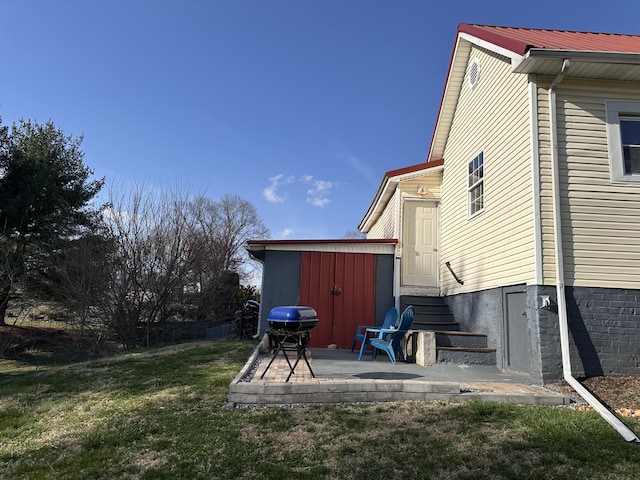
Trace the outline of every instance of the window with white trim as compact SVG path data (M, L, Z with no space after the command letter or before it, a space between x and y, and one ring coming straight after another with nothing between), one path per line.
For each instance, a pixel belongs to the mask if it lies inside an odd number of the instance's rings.
M611 181L615 183L623 182L640 183L640 102L605 101L606 113L606 122Z
M482 212L484 207L484 159L483 152L481 152L472 160L468 163L468 216L470 218Z

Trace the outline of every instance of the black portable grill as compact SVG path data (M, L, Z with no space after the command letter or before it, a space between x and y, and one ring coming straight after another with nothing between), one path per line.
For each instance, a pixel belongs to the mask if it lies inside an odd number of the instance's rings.
M271 310L268 319L270 330L275 331L293 332L310 331L315 327L318 321L317 313L313 308L305 306L286 306L284 307L277 307Z
M268 319L269 326L267 330L272 357L261 377L262 379L281 350L291 371L285 381L288 382L300 360L304 359L314 379L315 375L309 363L306 353L307 346L310 338L310 331L314 329L318 321L317 313L313 308L306 306L285 306L271 309ZM286 351L296 352L296 360L292 366Z

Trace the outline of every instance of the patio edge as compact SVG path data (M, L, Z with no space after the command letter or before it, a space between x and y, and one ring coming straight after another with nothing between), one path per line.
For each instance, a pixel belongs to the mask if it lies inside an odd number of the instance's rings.
M533 394L484 391L470 391L457 382L400 380L364 380L360 379L320 380L315 379L304 383L262 382L251 382L243 381L255 367L261 353L268 348L265 336L252 352L244 366L229 385L227 406L306 404L372 403L379 402L410 401L480 401L535 405L562 406L571 404L569 395L543 391Z

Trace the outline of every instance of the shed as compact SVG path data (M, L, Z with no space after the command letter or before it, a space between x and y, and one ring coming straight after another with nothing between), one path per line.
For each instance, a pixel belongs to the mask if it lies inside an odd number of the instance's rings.
M318 314L318 324L311 334L310 347L326 347L333 344L340 348L350 348L356 327L361 324L372 325L382 325L386 311L395 304L393 290L394 268L397 240L393 239L357 240L343 239L339 240L252 240L247 243L247 250L252 257L263 264L261 303L258 327L258 334L264 334L268 326L267 318L271 309L279 306L302 305L313 307Z

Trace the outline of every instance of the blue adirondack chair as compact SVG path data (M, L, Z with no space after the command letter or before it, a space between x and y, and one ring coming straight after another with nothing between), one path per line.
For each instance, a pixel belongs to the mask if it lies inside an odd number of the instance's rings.
M377 350L381 350L385 352L394 365L396 362L396 353L398 353L400 358L404 361L405 355L401 346L401 341L413 323L414 314L414 310L413 306L407 306L400 317L399 323L397 329L379 329L378 335L373 337L365 336L365 340L361 348L359 361L367 345L373 346L373 358L375 359ZM375 332L368 331L370 334Z
M396 325L398 318L398 311L396 307L391 307L387 312L382 326L378 328L385 329L389 329L391 326ZM366 329L374 329L379 327L372 326L360 325L357 328L356 333L354 337L351 351L353 352L357 341L364 342L366 334Z

